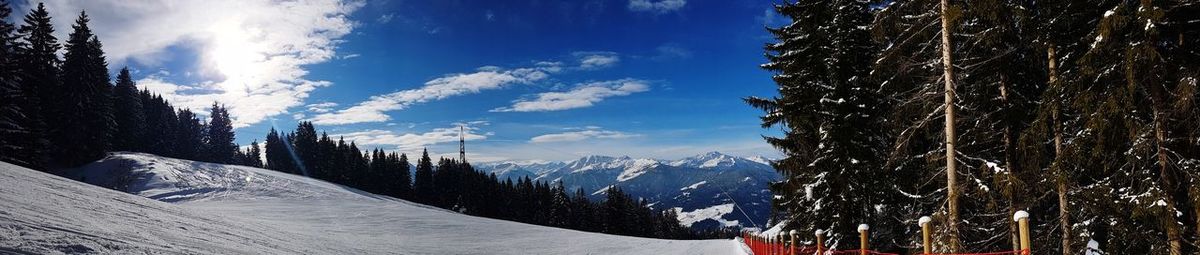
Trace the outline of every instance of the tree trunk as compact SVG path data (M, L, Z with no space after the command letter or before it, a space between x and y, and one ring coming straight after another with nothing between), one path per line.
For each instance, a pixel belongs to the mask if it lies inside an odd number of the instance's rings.
M1061 102L1056 99L1051 101L1052 107L1052 126L1054 137L1054 145L1055 153L1054 160L1051 165L1053 172L1056 176L1056 183L1059 209L1058 213L1060 229L1062 237L1062 255L1071 255L1071 241L1072 235L1069 215L1067 194L1068 190L1066 174L1062 168L1062 148L1063 142L1061 124L1059 119ZM1052 88L1058 86L1057 67L1057 62L1055 48L1055 44L1050 44L1047 49L1047 56L1049 75L1049 84Z
M1008 215L1013 215L1018 211L1016 187L1017 181L1013 159L1013 151L1012 128L1007 119L1011 113L1012 106L1010 104L1008 96L1007 77L1002 74L1001 76L999 90L1003 108L1002 112L1003 138L1004 158L1005 164L1007 185L1005 185L1005 192L1008 197ZM1021 250L1020 245L1018 225L1016 221L1008 221L1010 228L1010 239L1013 246L1013 250Z
M955 142L956 138L955 125L955 89L951 43L951 35L948 0L941 0L940 5L941 27L941 49L944 75L945 93L945 132L946 154L947 196L947 228L950 252L955 253L959 252L960 248L958 225L959 221L958 202L958 193L956 175L956 157Z
M1163 114L1156 106L1153 114L1155 138L1161 183L1162 188L1164 193L1162 198L1166 205L1166 209L1163 216L1170 255L1182 255L1182 236L1181 231L1177 223L1176 212L1176 203L1174 197L1174 181L1169 169L1169 160L1164 143L1166 134L1163 126L1165 122Z

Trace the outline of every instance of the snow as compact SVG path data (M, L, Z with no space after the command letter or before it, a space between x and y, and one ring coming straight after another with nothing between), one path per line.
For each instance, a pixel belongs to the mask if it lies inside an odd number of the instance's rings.
M672 209L677 213L677 217L681 224L685 226L689 226L697 222L710 219L717 221L723 226L737 226L739 222L736 220L726 220L721 217L734 211L734 203L728 203L686 212L683 211L682 208L676 207Z
M922 216L924 217L919 218L918 223L919 226L923 226L931 222L932 220L931 218L927 216Z
M1099 249L1099 244L1096 240L1090 239L1087 245L1087 250L1085 251L1085 255L1100 255L1104 254L1102 250Z
M1020 219L1024 219L1029 217L1029 216L1028 212L1022 210L1015 213L1014 212L1013 220L1015 221L1019 221Z
M618 181L625 181L636 177L644 173L648 170L658 165L659 163L658 161L650 159L637 159L628 163L625 169L617 178Z
M702 185L706 184L708 182L706 181L701 181L686 187L679 189L682 191L696 189Z
M858 231L861 232L868 231L870 228L868 224L860 224L857 228Z
M388 197L374 195L346 187L304 177L255 168L204 163L166 158L145 154L119 153L65 176L127 192L123 193L0 162L0 237L0 253L13 252L41 254L74 253L297 254L582 254L586 253L629 254L742 254L735 240L702 240L688 241L627 237L554 228L469 216Z

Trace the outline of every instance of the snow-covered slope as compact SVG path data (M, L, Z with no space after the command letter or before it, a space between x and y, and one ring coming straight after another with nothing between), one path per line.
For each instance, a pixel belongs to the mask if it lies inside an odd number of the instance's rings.
M90 185L0 162L0 253L181 253L204 254L739 254L738 244L731 240L678 241L605 235L468 216L395 199L365 193L357 190L304 177L255 168L204 163L165 158L146 154L120 153L66 174L70 178L112 188L129 194Z
M766 189L769 182L776 181L781 177L768 164L766 159L760 157L746 158L731 156L715 151L677 160L638 159L629 157L589 156L566 162L540 162L536 164L524 164L517 162L505 162L476 165L480 170L495 173L502 178L516 172L525 173L517 179L527 176L538 181L561 182L570 190L581 188L587 193L599 198L608 187L616 186L632 195L646 199L653 207L678 211L680 222L699 229L736 225L752 227L765 221L769 213L771 193Z

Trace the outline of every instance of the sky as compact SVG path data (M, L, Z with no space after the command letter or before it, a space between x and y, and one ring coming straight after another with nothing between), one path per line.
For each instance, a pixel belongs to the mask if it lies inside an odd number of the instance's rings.
M82 10L91 18L90 26L102 40L112 73L129 66L139 87L161 94L175 105L203 112L215 101L227 105L234 120L239 145L262 140L271 128L292 131L299 121L313 121L319 131L357 143L361 149L379 148L413 155L427 147L433 156L457 156L460 127L465 134L469 161L530 160L569 160L589 155L601 155L672 159L713 151L742 156L780 156L761 137L779 135L779 128L761 129L758 117L762 113L744 104L742 97L777 95L770 73L761 69L764 45L772 40L764 28L783 25L788 19L772 13L773 0L582 0L578 1L524 0L501 1L301 0L277 1L265 0L50 0L46 2L61 42ZM14 12L23 16L36 2L17 3Z

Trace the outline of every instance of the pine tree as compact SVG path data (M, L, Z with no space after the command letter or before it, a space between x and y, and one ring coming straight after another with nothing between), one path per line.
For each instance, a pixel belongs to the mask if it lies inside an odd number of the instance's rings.
M278 131L273 128L270 129L265 141L265 148L266 164L267 168L287 173L297 174L301 174L296 166L289 148L290 139L285 134L281 135Z
M107 65L99 41L88 26L89 19L85 12L81 12L66 43L61 78L63 86L56 101L65 102L57 116L61 121L55 123L56 127L52 133L52 143L60 147L55 154L56 159L69 166L80 165L101 158L110 148L110 141L115 124L112 117L111 88Z
M428 155L427 149L423 149L422 155L417 164L416 169L413 187L414 189L415 200L422 203L428 203L433 201L432 196L434 195L433 176L433 165Z
M317 134L314 127L311 122L301 122L297 127L291 142L295 153L299 160L303 170L300 174L311 176L317 178L322 178L328 175L328 169L322 169L318 160L318 155L322 154L317 145ZM337 165L345 168L348 165Z
M250 146L247 151L246 156L247 156L245 165L259 168L263 168L262 158L261 160L262 154L258 141L255 140L251 142Z
M234 163L235 154L240 150L234 142L235 136L233 129L232 121L226 108L214 102L211 108L210 115L211 121L208 123L205 135L205 153L208 161L216 163Z
M22 70L21 56L24 46L18 39L20 35L15 33L16 25L8 22L12 10L6 1L0 1L0 160L35 169L42 169L46 160L44 152L47 142L42 134L45 130L45 125L42 121L39 104L36 83L27 79L36 78L28 75L28 70Z
M49 161L53 152L57 151L57 146L51 142L53 128L60 127L61 116L57 115L60 111L61 104L48 104L42 102L59 102L57 98L60 91L59 68L60 59L57 54L61 47L54 35L54 29L48 12L40 2L37 7L24 17L24 24L20 26L17 32L24 40L20 44L18 56L23 78L20 84L20 89L23 93L21 105L28 106L21 110L25 113L27 124L20 125L29 129L32 135L25 143L31 147L26 157L35 162L54 163ZM30 163L31 166L38 163Z
M871 61L878 51L866 30L872 19L867 1L807 1L776 6L776 11L793 19L791 25L769 30L779 42L766 46L768 62L763 68L775 73L773 77L779 88L780 96L774 99L748 98L750 104L767 112L762 118L764 127L784 126L785 136L781 138L770 137L766 140L787 156L773 165L785 177L782 182L771 185L772 192L780 195L773 205L789 222L787 229L824 229L831 233L853 233L859 222L875 222L883 226L904 224L893 217L901 207L871 207L876 204L900 204L901 194L896 192L895 182L885 181L895 173L883 172L886 139L881 128L886 104L870 77ZM873 228L873 235L887 239L904 239L904 228ZM839 240L840 234L834 234L829 240ZM884 250L896 248L883 245ZM862 194L851 197L843 194Z
M1171 56L1188 54L1183 50L1182 25L1197 20L1194 16L1169 16L1165 14L1189 8L1196 4L1180 3L1157 3L1149 1L1122 1L1106 12L1088 38L1094 38L1080 60L1083 75L1091 80L1080 83L1074 105L1082 114L1081 123L1086 131L1068 146L1083 152L1078 162L1088 164L1089 176L1107 176L1116 182L1104 181L1095 186L1104 188L1087 194L1095 201L1104 201L1106 196L1116 204L1102 202L1090 212L1110 217L1115 223L1111 229L1114 236L1142 235L1151 234L1160 238L1148 239L1141 243L1119 245L1128 253L1158 249L1174 255L1187 253L1184 219L1195 217L1183 209L1188 203L1184 186L1189 185L1180 168L1180 163L1195 159L1196 155L1182 155L1175 151L1194 145L1177 142L1195 127L1179 127L1177 120L1195 117L1195 110L1189 103L1196 98L1195 64L1178 61L1188 58ZM1112 212L1131 212L1133 217L1119 215Z
M139 96L139 93L127 67L121 70L117 77L116 85L114 89L114 114L116 126L116 130L113 138L113 149L121 151L139 151L144 150L143 145L146 118L143 111L143 106Z
M196 160L200 160L202 151L205 147L204 143L204 128L198 116L188 109L178 111L175 137L174 152L180 158ZM170 120L164 120L165 123Z
M407 154L401 154L397 157L393 152L392 156L394 163L393 169L397 172L396 178L394 181L396 188L396 197L404 199L412 199L413 189L411 169Z

